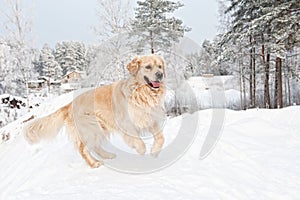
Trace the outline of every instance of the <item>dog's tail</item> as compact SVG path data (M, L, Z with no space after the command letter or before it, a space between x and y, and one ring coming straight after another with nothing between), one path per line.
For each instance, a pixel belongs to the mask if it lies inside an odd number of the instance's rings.
M40 141L43 139L51 139L55 137L59 132L59 131L64 124L65 119L68 117L68 112L70 105L69 103L68 105L61 108L55 112L47 116L33 120L32 122L28 122L28 125L25 126L24 131L24 135L28 142L32 144Z

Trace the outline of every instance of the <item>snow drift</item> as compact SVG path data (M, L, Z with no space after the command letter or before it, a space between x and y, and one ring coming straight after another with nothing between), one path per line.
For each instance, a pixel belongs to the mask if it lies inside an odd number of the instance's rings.
M191 146L170 165L150 173L135 175L114 170L109 166L109 162L98 169L90 169L80 157L62 129L60 136L52 141L32 146L25 141L21 133L22 122L33 114L39 116L45 115L68 103L75 94L70 93L42 105L31 113L1 129L0 132L1 136L9 133L10 139L0 144L0 199L39 199L129 199L250 199L298 199L300 184L300 134L300 125L298 120L300 116L300 107L291 107L279 110L260 110L237 111L225 110L225 115L221 137L211 153L202 160L199 156L203 143L206 139L208 131L215 124L211 123L214 113L212 109L198 112L188 116L190 121L197 122L196 136L191 142ZM183 116L168 119L164 129L166 140L165 148L167 148L177 136ZM135 153L116 137L112 139L112 143L125 151ZM148 150L152 140L146 141Z

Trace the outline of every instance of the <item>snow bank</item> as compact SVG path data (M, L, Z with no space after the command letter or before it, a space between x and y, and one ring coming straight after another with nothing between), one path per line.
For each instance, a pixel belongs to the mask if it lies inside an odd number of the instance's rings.
M251 199L259 200L272 199L299 199L300 177L300 134L300 125L298 120L300 116L300 107L291 107L279 110L271 110L225 111L222 134L213 151L203 160L199 159L199 153L210 129L217 124L211 124L213 117L214 110L200 111L190 116L190 122L198 122L197 135L189 149L173 164L163 169L153 173L136 175L118 172L108 167L108 161L98 169L90 169L81 158L70 142L62 129L60 135L53 141L32 146L28 145L20 133L21 119L1 129L0 132L11 132L16 137L0 145L0 199L42 200L47 199L77 200L82 199L108 199L112 200L123 199L196 199L214 200ZM164 129L166 140L165 149L175 140L180 128L182 116L168 120ZM75 94L67 94L45 105L34 114L44 115L68 102ZM113 137L114 145L120 145L120 149L125 149L117 138Z
M165 105L168 112L171 112L174 107L179 106L184 108L191 113L200 110L214 108L227 108L237 110L241 109L241 95L238 86L237 79L233 76L213 76L211 77L192 77L185 81L181 81L179 85L175 89L168 88ZM176 101L178 105L175 104Z

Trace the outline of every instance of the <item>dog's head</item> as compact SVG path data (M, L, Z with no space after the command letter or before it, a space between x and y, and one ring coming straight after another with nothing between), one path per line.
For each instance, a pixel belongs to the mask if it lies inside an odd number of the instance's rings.
M159 89L165 77L165 64L164 60L161 56L150 54L152 55L148 55L140 56L135 58L127 65L127 69L128 69L131 75L135 77L139 84L146 84L153 89Z

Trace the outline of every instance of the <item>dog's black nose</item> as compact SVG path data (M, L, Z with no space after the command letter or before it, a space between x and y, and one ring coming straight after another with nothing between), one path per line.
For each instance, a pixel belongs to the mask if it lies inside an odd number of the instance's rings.
M163 73L159 71L155 73L157 79L161 80L163 77Z

